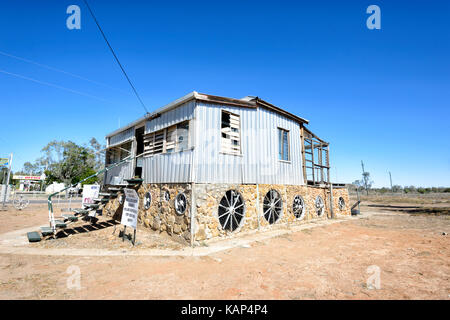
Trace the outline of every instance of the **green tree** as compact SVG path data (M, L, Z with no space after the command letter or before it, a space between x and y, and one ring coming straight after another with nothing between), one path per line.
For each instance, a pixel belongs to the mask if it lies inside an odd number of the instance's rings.
M100 166L101 157L97 157L97 154L95 150L101 151L101 147L94 137L90 142L91 146L82 146L78 145L72 141L52 141L42 149L43 156L37 160L38 166L48 168L45 170L46 178L46 184L50 184L53 182L62 182L66 184L74 184L86 177L95 173ZM99 181L98 177L93 179L90 179L92 183Z

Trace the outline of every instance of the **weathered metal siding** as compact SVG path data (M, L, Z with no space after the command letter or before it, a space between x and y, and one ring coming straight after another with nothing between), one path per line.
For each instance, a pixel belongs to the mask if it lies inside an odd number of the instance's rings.
M120 144L124 142L133 138L135 133L134 131L135 129L136 128L132 127L117 134L113 136L109 137L108 142L108 147L115 145Z
M191 182L191 168L193 152L190 148L181 152L153 155L155 156L144 157L143 164L143 176L146 183L187 183ZM146 126L146 133L149 133L163 129L183 121L190 120L194 117L195 101L193 100L185 103L167 112L163 113L160 117L147 121Z
M167 127L183 121L192 119L193 117L195 105L195 101L191 100L171 110L164 113L159 117L146 122L146 128L145 132L149 133L163 129Z
M133 166L131 161L128 161L121 164L120 165L109 170L105 173L106 177L105 178L105 184L117 185L118 184L123 184L127 183L123 180L132 178L133 174L132 173L132 168Z
M236 183L283 184L300 185L304 184L302 174L300 128L298 123L274 112L260 108L256 109L236 107L198 102L196 113L196 127L195 167L194 180L198 183ZM241 135L241 147L242 155L228 155L220 152L220 137L221 109L240 115ZM289 130L290 134L290 162L282 162L278 160L278 127Z
M191 182L191 169L193 150L185 150L185 151L167 154L161 154L148 157L144 157L143 174L146 183L187 183Z

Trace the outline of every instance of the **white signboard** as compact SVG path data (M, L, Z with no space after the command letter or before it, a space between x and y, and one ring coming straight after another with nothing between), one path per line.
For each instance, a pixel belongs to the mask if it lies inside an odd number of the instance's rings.
M124 191L125 195L125 199L122 213L121 224L136 229L137 224L138 212L139 199L136 190L132 189L125 188Z
M82 204L90 204L94 203L93 199L98 198L99 193L100 189L100 185L84 185L83 188Z

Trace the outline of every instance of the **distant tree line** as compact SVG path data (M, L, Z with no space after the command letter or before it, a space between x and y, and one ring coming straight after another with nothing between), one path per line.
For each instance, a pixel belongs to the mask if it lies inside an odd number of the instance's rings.
M79 145L71 141L50 141L41 151L43 155L33 162L25 162L21 171L13 173L17 175L40 175L44 173L46 177L44 184L49 185L54 182L63 183L67 185L71 184L75 184L93 174L104 167L104 147L95 138L91 138L88 144ZM96 182L100 183L103 177L99 176L87 180L84 184L91 184Z
M388 193L418 194L439 193L450 193L450 187L427 187L405 186L395 185L391 188L384 187L380 188L370 188L370 192L373 193L383 194ZM360 191L364 191L365 189L363 186L353 183L349 187L350 191L356 192L357 188Z

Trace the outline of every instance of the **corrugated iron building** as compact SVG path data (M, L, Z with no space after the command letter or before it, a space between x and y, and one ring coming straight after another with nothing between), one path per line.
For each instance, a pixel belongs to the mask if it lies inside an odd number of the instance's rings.
M128 157L132 159L106 172L104 181L107 188L113 190L130 187L137 189L140 199L138 221L146 227L178 237L191 243L277 225L284 226L294 223L301 223L313 219L327 219L335 216L333 208L340 214L350 214L347 189L329 182L329 164L328 143L319 138L306 128L308 121L256 97L249 96L241 99L234 99L193 92L107 135L106 165L116 163ZM118 217L122 215L122 202L112 197L105 207L107 215ZM129 186L137 181L138 185ZM128 180L137 177L141 179Z
M133 155L137 155L138 140L135 130L144 127L144 136L189 120L188 148L176 152L164 152L157 154L143 154L135 163L127 163L109 172L105 180L105 184L121 184L125 180L137 175L142 177L146 183L219 183L304 185L306 183L304 175L301 136L301 129L308 121L273 106L255 97L247 97L241 100L219 97L193 92L107 136L107 147L110 155L115 148L116 158L106 164L110 164L127 155L121 148L125 146ZM240 153L229 153L221 151L221 117L223 110L239 117ZM289 160L279 160L279 128L288 132ZM142 173L136 174L136 168L142 167ZM117 156L118 151L122 156Z

